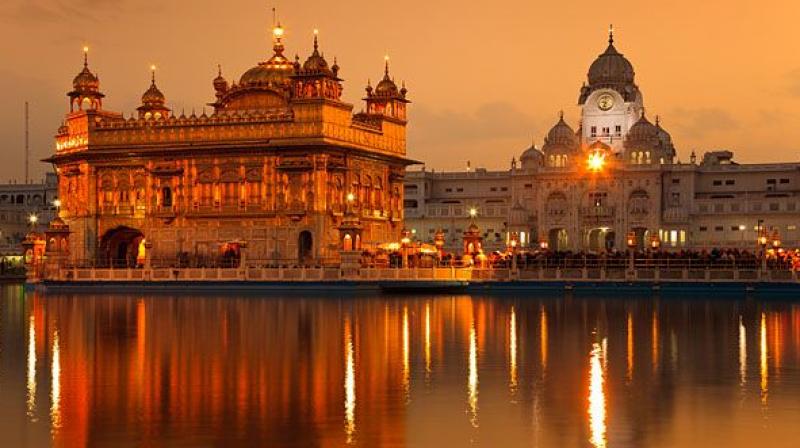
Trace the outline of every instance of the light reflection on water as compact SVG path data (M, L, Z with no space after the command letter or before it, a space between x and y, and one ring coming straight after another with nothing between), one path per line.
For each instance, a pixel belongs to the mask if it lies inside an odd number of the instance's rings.
M601 363L605 362L605 352L602 347L608 341L604 339L602 344L594 343L591 350L589 363L590 367L589 374L589 395L588 399L589 405L588 409L590 430L591 434L589 442L595 447L604 448L607 446L606 441L606 402L604 386L604 370Z
M34 295L23 299L18 289L4 289L0 303L0 446L156 445L165 440L174 445L292 446L654 446L794 446L800 435L797 423L800 415L800 305L778 301L632 298L415 296L359 297L260 297L101 295Z

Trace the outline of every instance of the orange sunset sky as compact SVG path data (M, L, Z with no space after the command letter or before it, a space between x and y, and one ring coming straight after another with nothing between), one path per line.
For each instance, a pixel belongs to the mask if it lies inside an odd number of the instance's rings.
M797 161L800 154L800 44L797 31L800 3L795 0L683 0L661 1L508 0L493 2L454 0L361 1L166 0L158 2L122 0L4 0L0 6L0 84L4 89L4 107L0 108L0 133L4 153L0 181L23 178L23 103L31 102L31 157L37 161L53 151L53 136L68 105L65 95L81 66L81 46L91 46L90 65L100 76L106 108L131 114L149 84L149 65L158 65L158 83L173 110L200 111L213 97L212 83L218 62L229 80L237 79L245 70L270 56L271 6L276 6L286 31L287 54L305 57L311 52L312 29L319 28L321 48L329 60L337 55L345 85L345 99L360 108L366 80L380 78L384 54L390 54L393 76L407 83L411 100L408 155L436 169L463 169L468 159L475 166L504 170L534 139L538 145L562 108L573 128L578 118L577 96L591 61L606 48L608 24L614 23L616 46L634 65L649 116L660 115L665 128L672 133L681 161L687 161L691 150L732 149L740 162ZM31 171L35 179L50 167L35 161Z

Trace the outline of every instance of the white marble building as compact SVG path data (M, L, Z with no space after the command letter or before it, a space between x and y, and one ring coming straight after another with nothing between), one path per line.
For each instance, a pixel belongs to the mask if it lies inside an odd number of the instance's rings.
M645 114L643 96L636 84L633 65L615 48L612 34L607 48L590 66L587 82L580 89L581 122L574 129L561 117L548 133L541 149L534 146L525 150L508 171L436 172L425 171L409 172L405 180L405 206L407 227L416 231L418 240L431 240L437 228L445 232L449 249L458 249L460 235L473 220L481 230L488 250L501 249L511 232L519 233L522 245L536 245L546 241L551 249L578 250L626 249L626 234L635 232L640 247L657 238L665 249L732 247L754 249L759 232L778 236L786 248L800 246L800 212L800 163L762 164L736 164L730 151L709 151L698 161L693 152L688 163L678 163L672 138L656 118L652 123ZM475 209L476 218L469 217L469 209Z
M47 173L43 180L37 183L8 183L0 184L0 254L5 255L21 254L22 248L20 243L31 229L30 216L35 215L37 219L37 225L40 230L45 228L56 213L53 201L57 199L57 178L55 173Z

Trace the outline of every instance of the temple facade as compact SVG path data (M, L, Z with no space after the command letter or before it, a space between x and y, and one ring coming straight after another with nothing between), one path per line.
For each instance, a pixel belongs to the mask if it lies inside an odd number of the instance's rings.
M654 245L671 250L734 247L753 250L762 240L794 247L800 244L800 232L797 227L800 205L800 163L738 164L730 151L709 151L699 158L693 153L681 163L671 136L657 116L651 121L645 112L643 96L635 80L633 64L616 49L612 32L606 48L590 65L587 80L579 91L580 122L573 128L560 113L555 125L548 132L541 147L532 145L511 161L509 169L497 171L471 170L464 172L415 171L407 174L405 187L407 226L426 242L438 232L445 234L448 250L458 250L462 236L472 223L478 226L486 250L504 250L512 237L523 247L546 247L554 250L595 251L628 249L631 234L639 250Z
M69 93L69 111L57 133L55 154L47 160L55 165L59 180L60 216L69 229L69 259L101 265L135 265L145 257L165 263L210 264L223 260L236 262L245 250L248 260L261 260L266 264L307 265L337 262L342 245L341 226L358 229L347 236L348 249L373 247L381 242L398 240L403 224L403 177L406 166L413 163L406 156L407 90L392 79L387 58L381 82L366 88L364 111L354 113L353 106L342 101L343 84L338 63L323 58L315 31L311 52L304 62L284 56L283 27L274 27L272 56L245 72L238 81L228 82L221 73L212 81L214 97L208 113L177 114L171 110L153 75L135 115L128 117L104 107L105 96L87 58Z

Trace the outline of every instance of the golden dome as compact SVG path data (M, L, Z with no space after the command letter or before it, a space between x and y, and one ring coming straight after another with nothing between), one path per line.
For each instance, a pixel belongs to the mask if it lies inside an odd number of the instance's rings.
M228 87L228 83L226 79L222 76L221 65L218 65L218 75L213 81L213 85L216 91L225 91Z
M272 85L279 85L288 83L289 77L295 71L292 62L283 55L284 47L282 41L284 30L279 24L273 31L274 44L273 48L274 54L268 61L260 63L245 72L240 79L240 85L245 86Z
M400 94L399 90L396 84L389 75L389 67L388 56L385 63L385 70L383 79L377 84L374 90L374 94L378 96L395 96Z
M320 53L318 47L318 34L316 29L314 33L313 51L312 53L305 62L302 67L303 71L307 73L322 73L332 75L333 73L324 57Z
M142 104L146 106L163 106L166 100L164 94L160 91L156 85L155 76L155 67L151 67L152 73L151 84L147 91L142 95Z
M96 75L92 73L88 67L88 48L84 48L84 65L83 69L73 80L73 89L77 92L97 92L99 89L99 79Z

